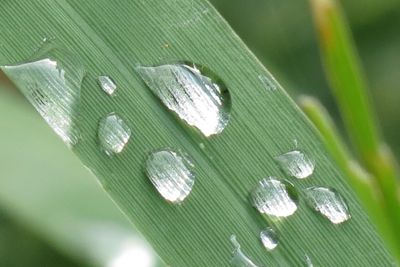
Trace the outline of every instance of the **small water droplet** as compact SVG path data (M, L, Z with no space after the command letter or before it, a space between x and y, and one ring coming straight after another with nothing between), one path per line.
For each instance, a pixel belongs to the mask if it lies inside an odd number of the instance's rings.
M205 144L203 143L199 143L199 147L203 150L205 149Z
M313 267L314 266L312 262L310 257L306 254L305 255L305 261L306 267Z
M129 140L131 134L131 130L121 117L114 113L110 113L101 120L99 124L98 133L98 137L100 145L107 155L111 155L119 153L123 150Z
M104 92L111 96L112 95L114 94L117 88L117 86L113 79L108 76L99 76L98 79L97 79L100 86Z
M277 83L274 78L270 75L269 76L261 74L257 76L261 82L267 90L273 91L277 90Z
M228 124L230 112L230 96L226 86L222 83L218 77L205 67L193 64L185 63L179 64L169 64L152 67L138 66L136 69L140 76L151 90L162 102L165 106L177 114L183 120L190 125L195 127L207 137L216 134L221 133Z
M297 209L298 195L293 185L287 181L283 180L279 180L273 177L269 177L264 179L260 181L257 187L252 191L251 196L252 205L257 208L259 212L278 217L286 217L292 215Z
M240 245L236 239L236 237L235 235L231 235L230 240L233 245L234 245L234 249L231 261L231 265L237 267L258 267L241 251Z
M269 227L264 230L260 232L260 238L265 248L270 251L276 248L278 244L278 236L276 232L270 227Z
M68 146L74 146L78 141L80 136L80 132L76 121L79 114L80 90L82 81L85 75L85 69L78 56L60 47L57 47L54 43L46 42L32 59L18 64L1 66L0 68L6 75L11 80L51 127Z
M299 150L295 150L281 155L275 158L278 163L283 171L288 175L299 179L303 179L309 177L313 172L315 168L315 161L311 159L308 155L303 152Z
M173 203L180 203L189 195L195 182L194 165L188 155L180 151L176 151L169 148L153 151L148 157L146 163L146 171L149 178L152 183L164 199L165 199Z
M351 216L347 205L343 197L335 190L331 188L321 187L313 187L305 189L307 204L314 210L318 212L324 216L330 221L334 224L339 224L344 222L351 218Z

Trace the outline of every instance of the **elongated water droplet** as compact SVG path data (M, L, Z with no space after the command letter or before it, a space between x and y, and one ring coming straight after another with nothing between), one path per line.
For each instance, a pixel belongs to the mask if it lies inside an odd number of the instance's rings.
M112 95L114 94L117 88L117 86L115 82L108 76L99 76L98 78L98 82L100 86L104 92L111 96Z
M286 217L292 215L297 209L298 195L293 185L288 182L284 180L280 180L270 177L260 181L257 187L252 191L251 196L252 205L257 208L259 212L278 217Z
M79 114L80 90L82 81L85 75L85 69L82 63L76 55L64 49L57 47L52 43L46 43L41 49L39 54L34 56L32 60L13 65L1 66L1 69L18 88L51 127L67 145L72 146L78 142L80 136L80 132L76 120Z
M233 245L234 245L234 249L231 261L231 265L237 267L257 267L241 250L240 245L236 239L236 237L235 235L231 235L230 240Z
M335 190L331 188L321 187L313 187L305 189L307 204L314 210L326 217L330 221L335 224L339 224L351 218L351 216L347 205L343 197Z
M173 203L180 203L189 195L195 182L194 166L188 155L180 151L176 151L169 148L162 149L152 152L148 157L146 163L146 171L150 180L164 199Z
M275 249L277 246L279 241L278 240L278 236L276 232L270 227L269 227L264 230L260 232L260 238L265 248L270 251L271 250Z
M221 133L228 123L230 112L230 95L225 85L211 71L204 67L193 64L170 64L153 67L148 67L140 66L135 68L141 77L154 94L159 98L166 107L173 111L183 120L190 125L196 127L207 137L216 134Z
M288 175L299 179L303 179L309 177L313 173L315 166L315 162L303 152L298 150L295 150L281 155L275 158L278 163L283 171Z
M313 267L314 266L312 262L310 257L306 254L305 255L305 266L308 267Z
M101 120L99 124L98 135L99 142L102 149L106 154L111 155L119 153L123 150L129 139L131 135L131 130L129 126L125 123L123 119L114 113L110 113Z

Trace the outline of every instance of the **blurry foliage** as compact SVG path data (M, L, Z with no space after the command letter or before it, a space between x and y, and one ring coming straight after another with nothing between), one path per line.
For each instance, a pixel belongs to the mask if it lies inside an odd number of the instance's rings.
M320 99L337 121L338 113L328 87L322 67L314 29L310 7L308 1L272 0L250 0L246 1L238 0L210 0L212 2L240 36L290 93L294 97L301 93L315 96ZM342 1L346 14L349 19L359 53L367 75L368 82L370 86L372 99L381 122L385 137L398 158L400 157L400 140L398 136L400 129L400 118L397 114L400 97L399 83L400 71L400 35L398 34L400 26L400 0L356 0Z
M0 266L14 267L33 266L71 267L78 267L79 265L71 259L58 252L52 247L41 239L26 230L18 224L8 218L7 215L0 211Z

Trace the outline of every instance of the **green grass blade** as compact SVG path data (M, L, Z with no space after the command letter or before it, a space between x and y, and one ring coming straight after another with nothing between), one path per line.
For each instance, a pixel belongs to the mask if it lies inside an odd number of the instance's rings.
M376 185L382 200L382 208L386 213L384 220L391 224L393 234L397 237L393 239L400 243L400 237L397 230L400 225L400 216L398 212L400 205L398 194L398 184L399 174L397 165L390 150L386 146L381 139L374 114L370 105L367 93L367 87L365 81L348 27L338 4L333 0L311 0L315 21L318 30L320 47L325 69L333 90L349 135L365 167L375 178ZM400 255L400 244L394 246L395 254Z
M82 139L73 149L86 166L94 172L113 199L148 240L168 266L229 266L233 247L229 240L230 234L236 234L244 252L259 266L302 266L307 253L316 266L390 266L393 261L336 164L329 156L319 136L301 112L216 11L206 1L120 1L117 5L104 0L94 2L73 0L55 1L40 1L6 2L0 11L1 36L0 65L14 63L30 56L37 48L44 37L57 39L66 47L77 54L86 67L87 75L82 84L80 118ZM188 60L207 66L222 79L229 89L232 100L232 110L229 124L221 134L207 139L184 124L162 106L133 69L138 63L145 66L177 62ZM328 186L336 188L349 203L352 219L342 225L334 226L307 208L303 198L296 214L285 220L267 222L249 203L248 196L259 180L270 175L289 179L299 191L311 186ZM192 157L196 167L197 181L189 198L180 206L168 204L161 198L145 175L144 162L149 151L167 146L185 151ZM124 152L111 158L100 150L97 141L97 127L101 118L111 112L119 112L132 128L132 137ZM284 175L275 162L275 157L295 148L295 141L318 163L314 175L306 181L291 179ZM267 253L257 236L269 224L279 230L280 244L273 253ZM105 74L111 76L121 88L117 96L110 98L97 86L96 77ZM15 25L24 30L17 35L10 31ZM260 75L265 76L270 86L259 79ZM21 83L17 78L13 83Z
M395 249L397 245L396 234L392 228L392 222L385 220L385 212L380 208L382 204L381 196L376 190L375 182L372 176L360 167L359 163L353 159L344 143L341 139L335 126L333 121L326 110L316 98L306 96L302 96L298 102L301 107L320 132L325 142L327 148L347 177L355 190L358 194L363 204L370 213L371 217L378 226L390 246Z

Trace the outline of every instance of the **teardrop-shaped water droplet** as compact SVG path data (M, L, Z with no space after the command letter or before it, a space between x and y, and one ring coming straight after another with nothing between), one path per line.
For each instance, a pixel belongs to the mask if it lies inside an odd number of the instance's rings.
M278 217L286 217L292 215L297 209L298 196L297 192L292 184L284 180L280 180L270 177L260 181L256 188L252 191L251 196L252 205L257 208L259 212Z
M146 163L146 171L149 178L152 183L164 199L173 203L180 203L189 195L195 182L194 165L188 155L180 151L176 151L169 148L162 149L152 152L148 157Z
M121 117L114 113L110 113L101 120L99 124L98 133L98 137L101 148L103 150L110 156L114 154L120 153L124 148L128 142L131 135L131 129L124 121Z
M67 145L72 146L78 142L80 136L80 132L77 126L77 118L79 115L80 91L82 81L85 75L85 69L78 56L66 50L51 43L45 43L39 53L33 57L35 59L13 65L0 66L0 68L6 75L19 89L28 100L57 134Z
M299 179L303 179L309 177L313 173L315 166L315 161L311 159L308 155L303 152L298 150L295 150L281 155L275 158L278 163L283 171L288 175Z
M236 239L236 237L235 235L231 235L230 240L233 245L234 245L234 249L230 264L233 266L238 267L258 267L241 251L240 245Z
M351 218L351 216L347 205L343 197L335 190L331 188L321 187L312 187L305 190L307 203L314 210L326 217L330 221L335 224L339 224L344 222Z
M117 88L117 86L113 79L108 76L99 76L97 80L98 80L98 83L104 92L111 96L112 95L114 94Z
M216 75L206 68L198 65L182 63L183 64L170 64L151 67L139 66L135 68L141 77L154 94L159 98L166 107L173 111L183 120L190 125L195 127L201 131L206 137L221 133L228 124L230 112L230 95L225 85L218 79Z
M260 232L260 238L265 248L270 251L276 248L279 242L277 233L270 227L269 227Z

